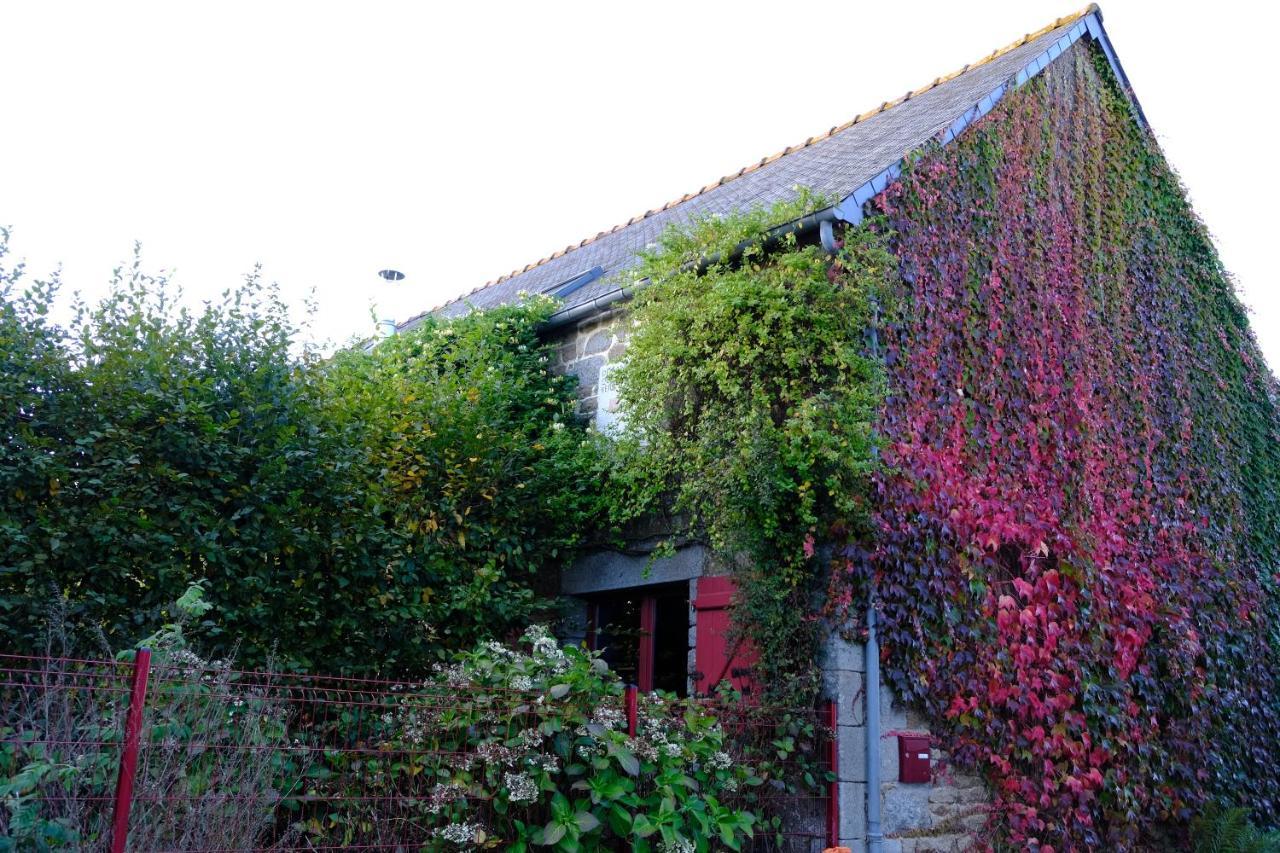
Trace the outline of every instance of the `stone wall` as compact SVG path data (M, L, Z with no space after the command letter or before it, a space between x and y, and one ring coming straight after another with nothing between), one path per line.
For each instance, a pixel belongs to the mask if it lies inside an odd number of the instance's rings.
M928 735L927 723L916 714L896 704L890 688L882 680L880 695L880 741L879 745L882 853L915 853L968 850L974 843L972 835L986 820L987 791L979 778L956 773L946 767L946 754L935 745L931 748L932 783L900 783L898 734ZM823 644L825 651L821 661L826 697L837 704L838 769L837 776L840 800L840 843L855 853L866 851L867 819L865 654L863 645L829 633Z
M834 633L829 633L823 642L824 654L820 664L823 673L825 698L837 703L837 784L840 807L839 843L855 853L866 851L866 795L865 662L864 648L861 643L851 642Z
M888 685L881 685L881 738L880 755L882 832L884 836L883 853L924 853L928 851L962 851L974 846L973 833L980 829L986 820L989 798L983 782L977 777L956 772L947 766L947 753L935 743L930 750L934 781L927 784L900 783L898 734L929 734L926 721L917 714L898 705Z
M578 378L578 413L603 428L602 420L607 420L614 401L600 397L602 375L607 374L608 365L620 361L625 351L629 323L624 310L611 310L566 329L559 329L554 340L557 346L556 370ZM606 414L604 418L597 418L603 410Z

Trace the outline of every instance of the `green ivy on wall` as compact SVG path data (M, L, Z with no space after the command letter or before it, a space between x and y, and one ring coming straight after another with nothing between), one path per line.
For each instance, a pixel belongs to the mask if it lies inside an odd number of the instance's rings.
M814 543L861 532L869 519L868 496L874 462L872 425L883 400L881 367L869 357L865 334L871 319L871 297L887 290L897 268L882 239L866 229L852 232L834 260L818 246L797 246L794 240L765 256L761 241L768 227L812 211L819 201L805 194L793 204L698 222L692 228L671 230L643 260L635 275L652 281L633 306L626 362L616 375L629 434L619 450L626 461L620 480L651 484L648 495L665 495L733 568L741 591L737 619L760 653L756 681L773 694L812 698L814 686L816 622L806 617L827 579L814 556ZM648 508L630 492L625 509L632 513ZM704 270L697 262L712 257L721 259ZM733 260L734 248L746 244L740 260Z
M1276 388L1213 246L1153 139L1138 124L1105 59L1082 44L1017 91L951 145L923 151L873 204L892 226L904 284L885 333L889 396L878 427L886 440L872 565L884 617L887 672L901 696L925 709L957 761L986 770L998 797L994 823L1014 845L1059 849L1164 847L1159 833L1186 820L1209 796L1249 806L1261 820L1274 822L1280 807L1280 608L1280 429Z

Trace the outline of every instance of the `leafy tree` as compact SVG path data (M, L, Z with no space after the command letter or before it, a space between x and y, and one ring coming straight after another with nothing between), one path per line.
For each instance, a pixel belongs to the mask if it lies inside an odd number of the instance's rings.
M584 430L569 417L573 396L569 381L549 376L535 328L549 309L543 303L434 324L365 352L357 349L324 360L301 345L275 290L255 276L197 314L176 307L176 291L166 280L146 274L137 260L117 273L109 296L63 331L48 319L57 280L25 285L22 267L0 271L0 599L0 630L6 647L31 648L39 644L48 602L65 593L72 619L99 626L113 644L166 622L165 606L200 578L222 618L191 628L215 655L236 648L245 663L261 662L274 646L286 665L345 671L421 668L446 646L505 630L535 606L531 591L540 571L567 557L593 501L581 487L581 468L594 458Z
M604 472L596 443L574 417L573 379L551 373L549 351L538 340L537 328L553 308L550 300L534 300L522 307L506 307L456 320L428 319L413 332L386 340L370 354L355 349L341 353L322 369L327 424L354 436L347 444L363 449L354 474L393 538L386 568L396 579L381 592L378 605L386 616L405 626L428 618L432 638L453 648L519 624L536 605L535 591L554 591L549 574L539 572L566 559L598 510L598 481Z

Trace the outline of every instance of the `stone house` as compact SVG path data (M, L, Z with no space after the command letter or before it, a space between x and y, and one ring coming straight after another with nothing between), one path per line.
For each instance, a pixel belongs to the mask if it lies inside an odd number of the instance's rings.
M606 430L616 417L611 368L627 355L627 299L645 283L628 280L625 273L639 251L652 244L666 227L695 218L790 199L801 185L839 202L802 220L778 225L804 240L830 247L836 226L861 222L869 205L900 173L904 158L930 142L946 146L1026 84L1067 57L1084 51L1105 57L1130 101L1133 121L1145 126L1145 119L1107 37L1098 7L1092 6L996 50L973 63L832 128L489 283L433 311L446 317L517 300L522 292L553 295L564 303L546 327L546 337L558 347L557 369L579 377L580 413ZM927 722L895 704L889 686L881 682L874 633L868 648L831 636L822 655L828 693L838 706L840 842L854 850L905 851L960 848L985 819L986 791L977 779L931 770L945 755L945 744L929 743ZM614 667L645 689L666 688L683 694L705 690L725 678L740 686L750 686L750 660L725 642L734 586L702 545L691 543L649 565L654 540L638 539L626 552L603 551L585 556L561 578L562 592L581 601L580 636L609 649ZM414 327L420 317L398 324L401 331Z

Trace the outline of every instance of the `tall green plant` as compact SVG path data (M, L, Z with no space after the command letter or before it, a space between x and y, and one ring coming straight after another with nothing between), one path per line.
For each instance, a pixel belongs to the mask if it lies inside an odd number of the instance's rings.
M866 523L869 476L874 467L872 423L883 397L881 367L869 357L865 337L872 320L872 299L895 274L896 266L880 240L865 230L849 230L836 259L818 247L787 244L765 256L764 236L769 227L806 213L818 202L804 194L796 203L698 222L693 228L668 231L657 248L644 256L638 275L652 280L635 304L626 362L617 375L629 436L622 443L630 470L671 496L673 505L735 568L743 592L737 618L760 652L761 683L770 688L802 693L813 686L814 623L800 616L810 611L814 585L824 576L815 565L814 542L848 534ZM703 270L698 263L704 258L722 259ZM746 245L739 261L733 260L734 248Z
M595 442L574 415L573 379L551 372L549 349L539 341L537 329L553 308L550 300L532 300L521 307L505 307L455 320L427 319L418 329L383 342L371 353L353 350L341 353L321 369L327 423L352 435L349 443L360 449L359 489L394 534L387 570L390 581L378 594L378 608L396 626L412 631L426 618L434 639L453 649L519 625L537 605L535 591L554 592L551 569L564 562L598 513L599 499L594 486L601 463Z

